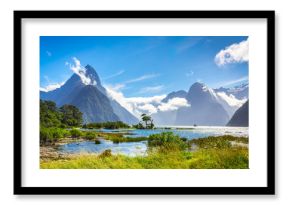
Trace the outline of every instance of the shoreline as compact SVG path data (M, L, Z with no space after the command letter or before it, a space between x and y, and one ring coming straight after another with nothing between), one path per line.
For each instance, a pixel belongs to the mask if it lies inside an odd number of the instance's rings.
M63 139L50 145L41 145L40 148L40 159L41 161L62 160L67 160L78 157L86 155L95 156L102 154L102 152L80 152L76 153L62 152L58 150L58 146L64 145L72 143L83 142L92 142L99 139L105 139L101 137L96 138L95 140L91 140L80 138L73 138L67 137ZM238 146L236 147L241 147L248 148L248 144L247 143L239 142L232 140L234 141L229 141L233 147ZM196 144L195 143L191 143L191 148L187 151L192 152L198 150L198 148ZM206 136L208 137L200 138L196 138L199 139L206 139L212 137L223 137L221 136ZM231 136L234 137L239 138L241 137L248 138L248 136ZM122 155L127 156L129 155L122 154L120 153L116 155ZM127 142L120 142L123 143L129 143ZM192 147L196 147L193 150ZM227 135L222 135L225 136Z

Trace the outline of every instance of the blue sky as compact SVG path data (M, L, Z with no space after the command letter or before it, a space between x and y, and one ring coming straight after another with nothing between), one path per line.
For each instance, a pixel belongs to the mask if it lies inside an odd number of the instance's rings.
M238 36L201 37L197 36L162 36L158 37L152 36L138 36L119 37L115 36L77 37L69 37L45 36L40 38L40 86L45 87L65 82L73 73L69 65L73 63L74 56L80 61L82 66L89 64L95 68L101 80L103 85L119 90L127 97L145 97L164 94L183 89L187 91L194 82L200 81L213 88L222 86L229 87L248 81L248 37Z

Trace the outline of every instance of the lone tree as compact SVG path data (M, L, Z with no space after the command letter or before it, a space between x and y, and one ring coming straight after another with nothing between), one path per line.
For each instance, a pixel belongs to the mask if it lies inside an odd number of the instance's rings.
M148 129L152 129L154 127L153 120L151 117L143 113L141 116L142 120L142 122L143 120L145 124L145 128ZM149 122L151 123L148 123Z

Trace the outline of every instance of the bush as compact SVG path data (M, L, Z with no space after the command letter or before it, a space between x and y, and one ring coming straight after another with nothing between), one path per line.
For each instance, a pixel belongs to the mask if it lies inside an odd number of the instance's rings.
M71 129L73 130L70 130L71 137L74 138L78 138L82 136L82 132L80 130L76 129Z
M40 140L41 144L46 144L53 143L61 139L62 138L69 136L69 132L66 130L59 128L48 128L41 126L40 129Z
M83 128L88 129L102 129L100 128L109 129L113 129L126 128L130 128L130 126L128 124L124 123L121 121L118 121L114 122L109 122L95 123L91 123L85 124L84 123Z
M95 142L95 144L101 144L101 141L98 139L96 139Z
M164 133L150 135L148 141L148 146L152 148L155 147L160 148L163 150L169 151L172 150L172 151L181 150L179 151L185 150L190 146L177 135L173 135L175 134L171 132L162 132Z
M210 149L210 148L223 149L231 148L232 147L231 143L232 141L241 143L248 144L248 138L244 137L236 137L229 135L225 135L223 136L210 136L206 138L203 138L193 139L189 142L196 144L199 148Z
M85 132L84 137L86 140L94 140L96 137L96 133L92 132Z
M111 157L112 155L112 153L110 149L108 149L106 150L99 155L100 159L101 158Z

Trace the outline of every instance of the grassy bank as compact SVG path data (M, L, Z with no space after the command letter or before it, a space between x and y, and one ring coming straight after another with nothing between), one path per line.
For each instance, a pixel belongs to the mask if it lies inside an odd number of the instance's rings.
M109 168L114 169L244 169L248 168L248 138L242 137L225 136L204 138L187 141L178 137L172 133L163 133L161 134L151 135L148 140L148 145L149 147L147 156L142 156L130 157L122 155L112 155L110 149L98 155L96 154L82 154L65 159L61 159L45 161L41 160L40 167L44 169L105 169ZM119 136L113 136L116 138ZM197 147L194 149L191 147Z

